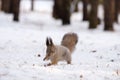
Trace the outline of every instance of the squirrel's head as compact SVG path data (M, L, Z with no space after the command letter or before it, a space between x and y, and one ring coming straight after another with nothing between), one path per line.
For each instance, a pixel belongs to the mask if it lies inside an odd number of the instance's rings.
M46 50L46 55L44 59L42 60L49 60L55 53L55 47L51 38L49 37L47 37L46 42L47 49Z

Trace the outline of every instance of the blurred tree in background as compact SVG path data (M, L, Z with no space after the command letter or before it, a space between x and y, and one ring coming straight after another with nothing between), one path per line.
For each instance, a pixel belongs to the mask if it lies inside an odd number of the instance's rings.
M53 17L57 19L61 19L62 21L62 23L63 25L70 24L70 18L71 14L70 10L71 4L71 0L54 0L53 13Z
M82 1L83 5L83 21L89 21L89 29L92 29L97 28L97 25L100 24L101 21L100 20L98 17L98 10L99 4L103 5L104 9L103 8L104 12L104 30L106 30L113 31L114 29L114 22L118 23L119 21L118 16L119 18L120 6L120 0L53 0L54 2L53 11L52 16L56 19L61 19L62 21L62 25L67 25L71 23L71 19L70 19L73 12L75 12L79 11L79 7L78 6L80 1ZM20 1L22 0L1 0L2 3L1 10L7 13L12 13L14 15L13 20L15 21L19 21L20 5ZM35 10L34 9L34 4L35 0L30 0L31 2L31 11Z
M80 11L79 10L78 8L79 0L71 0L71 13L76 12Z
M11 6L11 0L1 0L2 2L2 8L1 8L4 12L9 13L11 13L12 9L11 11L12 7L11 9L12 4Z
M115 12L114 16L115 15L114 19L116 20L114 21L118 23L118 18L120 10L120 0L115 0L115 10L114 14Z
M2 11L3 11L7 13L13 13L14 17L13 18L14 21L19 21L19 12L20 6L19 8L20 4L20 0L2 0Z
M19 13L20 9L19 11L20 7L20 0L13 0L12 6L14 18L12 19L15 21L19 21Z
M89 20L88 16L89 17L88 4L89 6L89 0L82 0L83 4L83 21Z
M75 3L75 7L74 12L78 12L80 10L78 8L79 0L76 0ZM74 1L75 0L73 0L73 1Z
M89 29L93 29L97 27L97 25L101 23L100 18L97 17L98 13L98 5L100 4L104 5L104 30L106 30L113 31L114 29L114 24L113 26L114 22L117 22L118 24L118 20L120 9L120 0L110 0L112 1L108 0L89 0L89 3L88 0L82 0L83 4L83 21L89 20ZM90 13L89 10L87 8L90 3L91 8L90 6Z
M91 8L89 16L89 29L93 29L97 27L98 23L98 17L97 16L98 12L98 8L99 0L90 0Z
M104 30L109 31L113 31L114 30L113 26L114 20L115 6L115 0L104 0Z
M60 19L60 12L58 11L61 11L61 4L62 6L61 2L62 4L61 0L54 0L54 3L52 16L56 19Z
M34 0L31 0L31 11L35 10L34 9Z

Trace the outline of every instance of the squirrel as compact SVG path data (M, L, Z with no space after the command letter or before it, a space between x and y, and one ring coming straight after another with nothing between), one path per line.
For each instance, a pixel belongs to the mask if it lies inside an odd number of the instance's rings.
M78 37L76 33L68 32L70 33L66 33L63 37L62 42L61 40L61 45L55 45L50 37L47 37L46 42L47 49L46 50L46 55L44 59L43 60L43 61L48 60L49 60L52 62L46 65L48 66L52 65L56 65L59 61L65 61L68 63L66 64L71 64L71 55L73 52L78 41Z

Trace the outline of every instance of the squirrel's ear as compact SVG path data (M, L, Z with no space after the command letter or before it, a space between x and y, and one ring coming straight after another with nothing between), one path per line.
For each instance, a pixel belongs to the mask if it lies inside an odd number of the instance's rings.
M52 46L53 44L52 38L49 38L50 45Z
M49 37L47 37L46 42L46 46L52 46L53 44L52 39Z
M49 38L47 36L46 41L46 45L47 47L50 43L49 42Z

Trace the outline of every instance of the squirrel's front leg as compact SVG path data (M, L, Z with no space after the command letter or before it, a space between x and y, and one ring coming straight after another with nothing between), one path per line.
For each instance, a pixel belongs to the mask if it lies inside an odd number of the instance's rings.
M47 64L47 66L56 65L57 63L57 61L52 61L51 63Z

